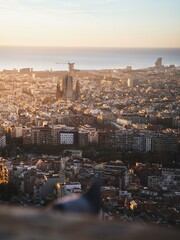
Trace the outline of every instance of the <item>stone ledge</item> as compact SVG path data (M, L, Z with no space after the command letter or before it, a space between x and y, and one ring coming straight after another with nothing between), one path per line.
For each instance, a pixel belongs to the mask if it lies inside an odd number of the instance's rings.
M164 229L156 227L151 227L139 225L131 224L126 224L106 222L101 222L94 218L86 216L64 215L60 213L42 211L34 209L24 208L9 207L0 207L0 239L5 240L68 240L70 239L87 240L91 239L96 240L108 240L114 240L118 239L125 240L137 240L141 239L152 240L158 239L159 240L179 239L180 233L179 231Z

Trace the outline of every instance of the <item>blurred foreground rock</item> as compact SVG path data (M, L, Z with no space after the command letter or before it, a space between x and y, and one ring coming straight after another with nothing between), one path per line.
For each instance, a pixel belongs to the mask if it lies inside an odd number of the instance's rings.
M3 240L48 240L62 240L60 239L67 240L72 239L87 240L91 239L96 240L116 239L127 240L150 240L162 240L173 240L180 239L180 232L178 231L161 228L144 226L132 224L127 224L104 222L99 221L96 219L82 216L68 215L63 215L59 213L53 212L46 212L38 210L26 208L21 208L9 207L0 207L0 239Z

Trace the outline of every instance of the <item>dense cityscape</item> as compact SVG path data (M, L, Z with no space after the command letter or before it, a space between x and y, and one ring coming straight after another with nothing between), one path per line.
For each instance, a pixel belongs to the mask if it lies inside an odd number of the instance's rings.
M74 63L68 62L69 71L35 71L31 68L4 70L0 72L0 121L1 125L0 132L0 196L1 204L13 204L24 207L28 206L42 208L54 200L66 196L83 193L87 191L95 179L101 179L102 184L101 191L103 207L99 218L108 221L132 222L164 225L170 227L178 227L180 223L180 90L180 68L173 65L163 66L163 60L160 56L155 62L155 66L136 70L129 66L124 69L84 70L76 69Z

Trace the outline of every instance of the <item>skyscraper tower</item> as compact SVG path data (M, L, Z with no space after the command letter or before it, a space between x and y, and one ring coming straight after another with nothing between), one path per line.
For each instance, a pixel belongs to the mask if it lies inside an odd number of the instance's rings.
M160 57L156 60L155 65L155 66L158 70L159 69L163 67L162 62L162 57Z
M80 96L80 84L78 80L76 83L75 95L75 99L78 100Z
M78 80L76 83L76 85L74 91L73 88L73 81L74 67L74 63L68 63L69 67L69 71L64 77L62 80L62 89L61 91L59 83L57 86L56 96L57 100L63 98L65 100L69 99L70 100L77 100L80 96L80 85Z
M134 79L132 75L132 73L127 81L127 84L130 89L133 90L134 86Z
M73 76L74 76L74 64L76 63L72 63L68 62L69 72L70 75Z
M56 94L56 99L57 101L61 99L62 97L62 93L60 85L60 83L57 83Z
M73 80L72 76L71 76L68 74L63 78L62 83L62 97L65 99L72 99L73 95Z

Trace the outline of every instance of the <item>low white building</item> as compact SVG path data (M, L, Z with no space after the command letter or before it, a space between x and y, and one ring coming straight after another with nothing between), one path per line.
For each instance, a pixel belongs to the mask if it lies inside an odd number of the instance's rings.
M74 143L74 133L68 132L67 132L62 133L61 131L60 136L60 144L71 145L75 144Z

